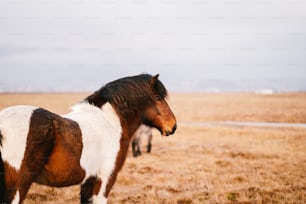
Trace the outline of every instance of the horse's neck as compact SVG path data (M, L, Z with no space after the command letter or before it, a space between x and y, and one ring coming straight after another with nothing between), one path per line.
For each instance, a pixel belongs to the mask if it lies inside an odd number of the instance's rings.
M133 117L120 116L120 114L118 114L121 122L122 127L124 131L123 132L123 136L128 139L130 140L137 129L140 126L141 122L140 115L132 116Z
M110 103L106 103L100 108L86 102L82 102L80 103L75 105L71 107L71 112L63 116L80 122L83 121L90 121L95 120L101 118L111 121L115 121L119 118L122 129L123 130L122 135L126 140L130 140L134 133L140 125L141 123L141 113L132 114L124 115L122 114L113 107Z
M123 136L128 138L129 139L130 139L141 124L142 122L141 117L142 119L142 114L143 110L142 109L126 110L126 107L122 107L114 106L114 108L116 112L120 119L122 127L124 131L123 134L124 134Z

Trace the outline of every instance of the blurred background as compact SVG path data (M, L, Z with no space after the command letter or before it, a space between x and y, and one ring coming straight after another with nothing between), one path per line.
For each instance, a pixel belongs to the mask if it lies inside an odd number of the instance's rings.
M306 2L302 0L158 0L40 0L36 1L12 0L0 0L0 92L26 91L93 91L108 82L121 77L143 73L160 74L160 78L170 91L178 92L261 91L265 92L292 91L306 91Z

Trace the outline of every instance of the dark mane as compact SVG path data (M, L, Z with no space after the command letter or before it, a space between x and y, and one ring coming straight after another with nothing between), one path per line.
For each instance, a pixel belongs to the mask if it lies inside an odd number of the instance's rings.
M158 75L157 74L156 78L148 74L142 74L135 76L122 78L111 82L107 84L85 99L85 101L98 107L102 107L104 103L108 102L117 109L120 113L129 112L133 112L141 110L147 106L153 103L158 98L164 99L167 95L167 91L163 84L157 79Z

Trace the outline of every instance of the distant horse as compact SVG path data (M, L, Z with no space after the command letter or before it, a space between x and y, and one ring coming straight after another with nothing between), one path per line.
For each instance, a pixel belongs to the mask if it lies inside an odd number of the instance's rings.
M62 187L80 184L81 188L80 197L81 203L106 203L110 191L125 160L132 135L142 123L158 129L162 135L168 136L176 131L176 119L166 101L167 92L164 86L158 79L158 75L154 76L143 74L136 76L123 78L110 82L78 104L72 107L72 111L65 115L61 116L39 107L21 105L9 107L0 112L0 203L22 203L30 187L33 182L54 187Z
M147 152L149 153L151 152L152 144L151 145L152 139L152 131L151 127L149 127L145 125L142 124L136 131L133 136L132 139L132 152L134 157L140 156L141 154L141 148L140 150L141 142L141 138L144 136L148 137L147 138Z

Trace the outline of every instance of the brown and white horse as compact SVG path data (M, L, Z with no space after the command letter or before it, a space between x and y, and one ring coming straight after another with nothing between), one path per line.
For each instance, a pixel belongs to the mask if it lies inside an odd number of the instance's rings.
M166 101L167 92L164 86L158 79L158 75L154 76L144 74L136 76L123 78L109 83L85 99L80 103L73 106L71 112L61 116L39 107L29 106L12 106L0 111L0 203L22 203L30 187L33 182L54 187L60 187L81 184L80 198L82 203L106 203L108 195L125 160L132 135L142 123L158 129L165 136L173 134L176 129L176 119Z

